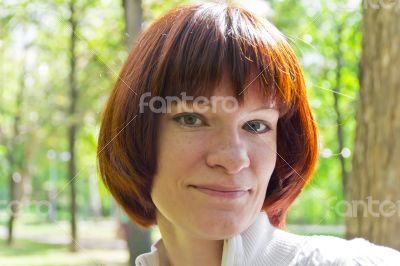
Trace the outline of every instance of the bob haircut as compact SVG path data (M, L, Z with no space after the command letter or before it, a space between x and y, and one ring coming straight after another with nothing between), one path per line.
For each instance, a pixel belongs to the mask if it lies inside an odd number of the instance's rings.
M140 112L140 97L145 93L160 97L177 96L184 92L195 97L199 96L210 97L224 74L229 75L236 98L241 105L247 84L258 82L262 94L265 98L274 100L279 112L279 118L277 128L277 161L268 186L265 200L262 208L268 215L272 225L281 228L287 227L285 222L287 210L308 182L316 165L318 153L316 128L308 101L302 71L296 56L282 34L270 23L259 18L244 9L227 4L215 3L184 6L171 11L153 23L136 41L120 73L103 112L98 144L98 166L102 180L117 202L134 222L144 227L156 224L155 214L156 208L151 198L151 193L153 178L157 170L157 144L160 113L151 112L148 107Z

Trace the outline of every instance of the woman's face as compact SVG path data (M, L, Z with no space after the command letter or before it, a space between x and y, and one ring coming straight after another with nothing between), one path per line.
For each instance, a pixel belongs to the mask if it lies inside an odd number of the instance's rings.
M229 103L221 101L214 101L212 107L207 110L204 105L194 105L190 107L183 104L179 104L173 107L170 112L164 114L160 122L160 131L158 151L158 168L154 180L151 196L157 208L157 223L165 229L189 234L200 239L219 240L227 238L245 230L254 222L262 207L270 177L274 169L276 160L276 137L277 123L279 115L278 111L256 94L252 84L245 91L244 105L236 108L232 108L232 89L229 81L224 78L216 89L214 96L231 96Z

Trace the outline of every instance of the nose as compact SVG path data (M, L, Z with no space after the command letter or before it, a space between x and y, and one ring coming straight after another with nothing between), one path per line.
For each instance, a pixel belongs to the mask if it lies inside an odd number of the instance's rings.
M214 138L216 139L209 144L210 150L207 155L207 159L206 160L209 167L216 168L222 168L228 174L235 174L239 172L250 165L250 161L245 144L240 137L238 132L231 129L217 135L219 136Z

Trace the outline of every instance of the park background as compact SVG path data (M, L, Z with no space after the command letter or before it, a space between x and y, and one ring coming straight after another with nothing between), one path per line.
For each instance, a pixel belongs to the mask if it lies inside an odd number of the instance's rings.
M133 226L115 203L99 179L96 161L97 140L102 109L132 44L140 32L168 10L182 4L198 3L202 1L110 0L45 0L23 1L0 0L0 265L128 265L140 250L159 237L157 227L143 232ZM400 78L398 66L400 62L400 1L348 0L317 1L305 0L252 0L248 1L230 1L246 8L269 20L282 31L298 56L304 70L310 102L318 125L320 153L317 169L312 180L291 208L288 215L289 230L300 234L325 234L348 238L361 236L373 242L399 249L400 207L400 141L400 109L395 107L400 100Z

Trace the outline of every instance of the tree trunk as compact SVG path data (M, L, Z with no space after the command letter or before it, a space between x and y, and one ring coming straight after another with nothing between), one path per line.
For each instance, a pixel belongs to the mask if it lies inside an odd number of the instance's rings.
M143 16L142 5L142 1L140 0L123 0L124 14L125 18L125 22L126 46L130 49L134 41L141 31L142 30Z
M77 129L76 112L76 107L78 99L78 94L76 80L76 56L75 52L76 38L76 32L77 22L75 19L75 1L71 0L69 5L70 9L70 15L69 24L71 28L70 45L70 69L69 78L70 100L69 112L68 115L70 119L70 123L68 125L68 144L70 156L70 160L68 162L68 172L70 188L70 213L71 237L70 250L74 252L78 251L77 234L77 228L76 215L77 211L76 196L76 167L75 146Z
M98 181L97 177L94 173L90 173L89 176L89 188L90 208L90 212L93 217L97 220L100 218L101 214L101 199L99 191Z
M7 146L7 158L9 166L9 188L10 190L9 195L10 202L9 200L10 215L7 224L8 233L7 238L7 245L14 245L14 227L17 216L23 203L22 200L23 193L22 188L22 168L25 163L23 158L19 158L19 155L24 153L19 150L24 148L21 144L20 128L21 126L22 111L25 87L26 65L24 60L22 68L22 72L20 76L20 83L16 101L16 112L14 117L12 137ZM27 46L25 46L25 51L26 53Z
M333 92L334 104L334 108L336 115L337 134L338 144L338 156L341 167L342 179L343 198L345 198L345 193L348 177L348 172L346 169L346 165L345 158L342 153L344 146L344 131L342 123L342 112L340 109L340 94L342 86L342 82L341 81L342 77L343 57L343 53L341 49L342 38L343 32L343 28L346 24L346 16L337 26L337 38L336 45L337 45L335 53L336 69L336 79L335 77L336 83Z
M399 210L400 188L399 184L400 178L400 109L397 105L400 101L400 77L399 73L400 57L400 17L395 5L373 3L365 0L363 12L363 34L362 53L360 65L360 97L357 110L357 124L352 176L348 181L347 192L347 202L348 208L346 218L347 238L363 237L375 243L385 245L400 250L400 240L399 235L400 221Z
M131 222L130 221L127 227L127 242L129 250L130 256L129 266L135 266L135 261L136 257L142 254L150 251L151 243L151 237L150 230L140 228L135 224Z
M141 3L142 5L142 0L123 0L124 13L125 17L125 29L127 37L126 40L126 44L129 49L141 31L143 21L142 8ZM150 230L145 230L139 227L130 221L127 227L127 240L129 251L130 256L130 260L129 265L134 266L136 257L141 254L150 251L151 243L151 234Z

